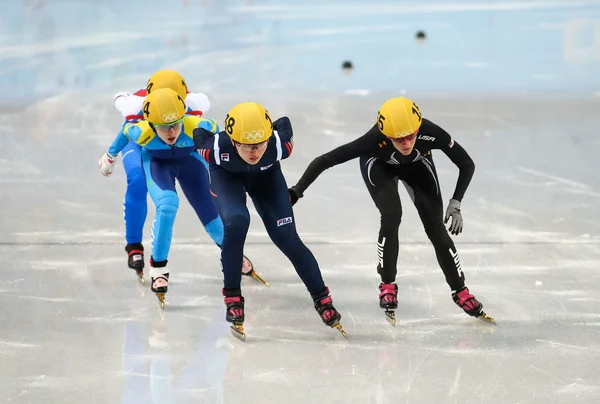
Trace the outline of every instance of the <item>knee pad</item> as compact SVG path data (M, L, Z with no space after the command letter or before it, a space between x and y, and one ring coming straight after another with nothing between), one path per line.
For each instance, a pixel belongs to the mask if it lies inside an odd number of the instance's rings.
M231 214L221 218L225 229L230 229L236 231L241 231L239 230L246 231L249 227L250 223L250 219L249 215L243 214Z
M388 211L381 212L381 226L387 228L391 230L397 230L401 223L402 214L402 210L398 207L397 209Z
M169 215L173 215L177 212L179 204L179 198L175 192L171 191L167 191L157 198L156 205L157 215L160 214Z

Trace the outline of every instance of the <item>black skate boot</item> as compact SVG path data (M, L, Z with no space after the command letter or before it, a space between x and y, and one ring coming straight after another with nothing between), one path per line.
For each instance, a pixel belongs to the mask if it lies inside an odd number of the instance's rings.
M379 296L380 301L379 306L385 310L386 317L389 322L394 326L396 326L395 312L393 311L398 308L397 292L398 288L396 284L386 283L381 283L379 286L380 293Z
M134 243L132 244L126 244L125 250L128 255L128 267L136 271L139 280L143 285L145 282L143 271L145 265L144 260L144 246L140 243Z
M151 291L155 293L159 301L160 306L164 309L165 305L164 297L168 290L168 286L169 274L167 269L166 271L166 267L168 260L159 261L155 261L151 257L150 262L152 268L162 268L164 272L160 275L156 277L151 276Z
M231 329L232 335L244 342L247 339L243 329L243 323L245 319L244 310L244 305L245 301L243 296L241 294L241 290L237 289L223 289L222 292L224 297L224 301L226 305L226 321L232 323Z
M482 309L482 305L469 291L468 287L464 287L456 291L452 291L452 297L455 303L461 308L469 315L495 324L495 320L487 315Z
M346 338L346 334L339 322L341 318L341 314L336 310L332 303L332 299L329 293L329 290L326 286L325 290L319 293L311 294L311 296L313 299L315 308L322 320L326 325L336 329Z

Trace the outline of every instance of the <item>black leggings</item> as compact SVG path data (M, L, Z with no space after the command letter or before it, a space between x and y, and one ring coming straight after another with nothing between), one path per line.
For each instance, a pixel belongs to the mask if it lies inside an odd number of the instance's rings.
M452 290L458 290L464 286L464 276L457 250L443 223L443 204L436 171L430 156L414 163L399 165L391 165L374 158L360 157L360 167L363 179L375 204L380 211L381 223L377 244L378 262L378 272L383 283L391 283L395 281L397 270L397 262L399 250L398 232L402 216L402 207L398 191L398 180L402 181L415 205L427 235L434 247L438 262L446 278L448 284Z

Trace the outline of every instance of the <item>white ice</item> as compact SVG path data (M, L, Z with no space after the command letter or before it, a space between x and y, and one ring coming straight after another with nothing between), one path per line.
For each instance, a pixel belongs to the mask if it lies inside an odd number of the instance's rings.
M600 397L600 145L598 112L600 105L600 1L320 1L284 2L272 0L130 1L16 0L2 3L0 18L0 252L2 325L0 329L0 403L556 403L599 403ZM271 289L245 278L248 341L244 344L229 336L221 294L222 281L218 253L189 206L182 201L169 260L172 280L164 313L149 288L139 285L125 263L122 205L126 182L120 162L113 177L104 179L95 165L122 122L112 103L113 93L141 88L151 73L160 68L175 68L185 76L191 89L208 93L214 105L210 115L221 120L233 104L251 99L262 103L276 116L289 115L295 128L295 152L282 166L289 183L294 183L313 158L364 133L373 124L378 106L390 96L404 95L417 101L425 116L447 129L475 160L477 171L463 202L464 232L455 238L470 289L498 323L496 327L468 317L454 305L432 249L404 190L400 190L404 211L400 235L398 327L390 327L378 306L375 244L379 217L360 179L357 160L326 171L295 208L298 231L319 261L349 339L322 325L305 289L287 259L271 244L255 212L246 251ZM441 153L434 153L445 201L450 198L458 169ZM340 71L343 60L351 60L356 67L350 76ZM414 40L417 29L427 32L424 44Z

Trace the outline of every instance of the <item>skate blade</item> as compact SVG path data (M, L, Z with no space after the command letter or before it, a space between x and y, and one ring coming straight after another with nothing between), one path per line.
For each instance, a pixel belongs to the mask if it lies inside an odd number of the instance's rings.
M392 326L396 327L397 322L396 321L395 316L395 312L392 310L387 310L385 311L386 319Z
M142 285L145 285L145 280L144 275L142 271L136 271L138 280Z
M493 324L497 324L494 318L493 318L489 316L484 312L483 312L477 317L483 321L485 321Z
M163 293L157 293L156 295L159 301L159 302L161 309L164 309L165 307L165 294Z
M232 335L239 340L243 342L246 342L246 334L245 334L243 329L243 325L241 324L237 325L235 324L230 326L231 332Z
M266 286L270 288L270 286L268 282L267 282L261 277L256 273L257 272L253 270L246 276L250 276L252 277Z
M336 324L332 326L331 327L338 330L345 338L347 338L347 334L346 333L343 329L341 324L339 323Z

